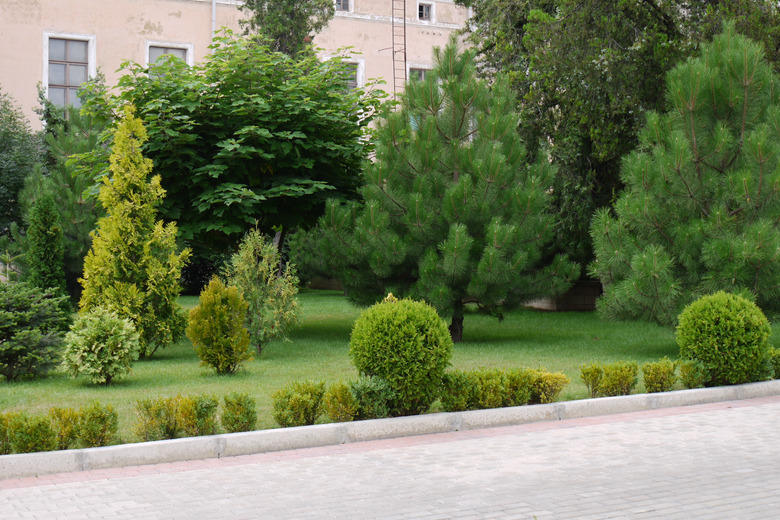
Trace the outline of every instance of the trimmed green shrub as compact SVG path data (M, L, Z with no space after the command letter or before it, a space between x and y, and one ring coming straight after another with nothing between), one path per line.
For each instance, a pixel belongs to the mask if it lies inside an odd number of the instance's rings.
M249 333L244 325L248 306L236 287L226 286L216 275L201 293L199 303L190 313L186 331L187 337L191 340L202 365L213 367L218 374L232 374L245 362L253 358L249 345Z
M354 324L350 340L350 357L361 375L376 376L386 380L396 394L391 407L391 415L411 415L425 412L439 396L442 375L449 363L452 347L449 331L434 309L426 303L404 299L399 301L385 301L374 305L363 312Z
M647 393L666 392L672 390L677 380L676 373L676 363L665 357L657 362L649 362L642 365L643 380Z
M346 422L353 421L357 413L358 404L348 384L342 381L338 381L330 385L325 392L322 401L322 408L325 413L332 422Z
M7 425L8 436L11 452L16 453L26 453L50 451L57 449L57 437L49 417L41 415L32 415L25 412L20 412L12 415Z
M87 447L97 447L110 445L114 442L118 429L118 414L112 405L101 405L97 400L84 407L79 410L80 419L79 422L78 437L82 446Z
M676 336L680 351L680 358L700 361L706 370L705 386L713 386L744 383L763 380L771 377L768 339L771 333L769 322L760 309L752 302L741 296L720 291L714 294L702 297L687 306L680 315Z
M218 429L217 422L217 412L219 401L217 397L208 395L189 396L179 397L177 415L179 427L183 435L188 437L195 436L212 435L216 434Z
M473 409L475 398L477 391L475 381L470 372L459 370L451 370L445 372L442 377L442 383L441 402L443 411L450 412L464 411Z
M780 379L780 349L772 348L770 351L770 360L773 370L773 379Z
M689 389L700 388L705 386L705 382L708 378L706 368L703 363L695 360L681 360L677 362L679 376L679 380L684 388Z
M610 396L629 395L636 386L638 382L638 373L639 369L636 362L619 361L617 362L603 365L603 374L598 386L598 394L605 396Z
M68 318L62 309L67 296L55 296L49 289L45 290L23 282L0 283L0 374L9 381L42 376L57 365L59 361L59 351L68 322Z
M58 450L66 450L72 448L78 440L80 415L79 412L72 408L53 407L49 411L49 416L53 424L56 435Z
M257 419L256 400L245 393L234 393L225 396L223 399L223 408L221 418L222 427L229 433L248 431L254 430L256 425Z
M599 387L602 377L603 377L604 367L603 363L597 363L593 363L580 365L580 376L587 389L590 398L595 398L600 396Z
M132 361L138 359L140 347L139 337L132 323L128 320L117 316L114 312L102 307L96 307L78 316L65 337L65 350L63 356L63 365L75 378L82 374L87 375L93 383L108 385L120 376L130 372Z
M261 233L256 228L246 233L236 253L232 256L225 269L224 273L229 285L235 286L248 304L245 324L251 338L251 342L257 349L258 355L269 341L277 337L284 337L286 331L299 320L300 310L296 297L299 282L293 265L288 262L281 268L281 255L276 246Z
M379 377L369 376L361 376L356 381L350 382L350 389L356 401L357 405L355 420L367 420L389 417L391 404L395 399L395 393L393 389L387 381Z
M534 372L526 368L518 368L514 369L510 369L505 372L506 378L506 392L504 406L520 406L528 404L531 400L535 376Z
M179 416L179 405L182 397L178 395L174 397L137 400L135 407L138 420L135 428L136 434L144 441L152 441L166 439L173 439L181 436Z
M0 414L0 455L8 454L12 453L9 436L9 429L11 420L17 412L5 412Z
M304 382L293 382L278 390L272 395L273 403L273 417L281 427L290 427L314 424L321 412L321 404L325 390L325 382L302 381Z
M469 376L473 381L473 399L470 405L470 409L485 409L498 408L505 405L507 393L507 378L503 371L496 369L478 369L470 372Z
M53 293L58 296L66 295L64 268L64 252L63 231L60 221L60 216L52 196L47 194L36 201L29 214L29 226L27 231L28 249L26 255L26 261L28 269L27 282L40 288L51 288ZM69 309L71 303L67 300L63 300L64 310Z
M530 404L545 404L554 402L558 397L570 380L565 374L559 372L555 373L548 372L542 368L538 370L529 370L530 375L532 376Z

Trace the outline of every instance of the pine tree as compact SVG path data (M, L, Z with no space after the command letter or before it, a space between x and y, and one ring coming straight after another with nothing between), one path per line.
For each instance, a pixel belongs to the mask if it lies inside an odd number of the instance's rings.
M615 205L614 212L598 211L591 227L597 258L589 270L603 282L606 291L599 302L599 312L612 319L638 318L673 324L682 308L700 295L721 291L751 293L760 307L770 314L780 311L780 143L780 102L778 98L778 77L765 60L761 45L735 33L733 25L724 25L724 32L702 47L702 54L672 69L666 80L669 110L666 114L650 113L641 137L641 148L624 159L621 173L626 186Z
M369 166L362 194L364 205L340 205L332 200L319 224L323 234L321 256L331 264L327 267L348 287L350 297L363 304L374 303L390 291L397 295L426 300L441 314L451 317L450 331L454 341L461 340L466 306L472 304L482 312L500 316L503 309L538 297L562 293L579 274L577 266L561 256L545 264L542 251L551 238L551 215L545 212L553 169L543 156L530 164L517 130L518 117L513 111L514 99L504 78L499 76L491 86L477 78L472 50L459 54L454 40L443 50L435 49L436 68L422 81L412 81L405 90L400 110L385 114L378 128L376 162Z
M142 123L127 107L115 133L110 162L111 176L104 178L99 198L108 215L99 220L97 229L92 235L92 247L85 259L80 308L83 313L98 306L106 307L133 322L141 338L141 358L148 358L160 347L164 347L179 338L184 333L185 319L177 302L180 291L181 268L189 257L189 251L177 252L176 242L177 228L175 223L164 224L157 220L157 208L165 194L156 175L148 179L152 169L152 161L143 157L141 148L147 137Z
M59 214L52 196L47 194L37 201L30 214L30 223L27 233L29 247L27 252L28 282L42 289L52 288L55 295L60 296L67 294L65 287L65 279L63 265L64 252L63 235Z

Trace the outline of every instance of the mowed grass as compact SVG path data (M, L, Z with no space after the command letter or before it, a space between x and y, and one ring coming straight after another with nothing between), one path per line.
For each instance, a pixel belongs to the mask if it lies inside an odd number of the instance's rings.
M208 367L201 366L190 342L185 339L157 353L152 360L134 363L132 373L109 387L91 385L83 378L74 380L64 373L56 372L41 380L0 384L0 411L22 409L32 412L44 412L53 406L78 408L94 400L113 405L120 415L120 440L134 443L135 402L140 399L192 394L213 394L221 397L231 392L246 392L255 397L258 404L259 428L274 428L271 394L290 381L308 379L330 381L356 379L357 374L348 357L349 333L361 309L351 305L338 291L303 291L299 297L303 310L303 320L289 335L290 341L275 341L237 374L219 377ZM633 360L640 364L667 356L675 359L677 352L673 329L640 322L603 322L592 312L547 312L527 309L510 312L503 321L479 315L467 315L464 325L464 341L455 345L452 361L453 368L502 367L526 366L564 372L572 380L560 397L565 400L586 398L586 390L579 377L579 365L594 361ZM189 310L197 304L197 297L182 297L182 305ZM637 391L644 391L641 382Z

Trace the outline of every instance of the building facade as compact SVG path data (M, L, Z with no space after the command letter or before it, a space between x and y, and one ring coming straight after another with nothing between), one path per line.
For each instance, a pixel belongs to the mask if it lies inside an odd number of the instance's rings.
M214 31L224 26L240 32L239 21L243 13L237 9L242 0L0 0L0 86L19 103L34 129L40 128L40 122L33 111L37 104L37 84L43 85L50 100L61 105L78 103L76 92L80 84L100 70L105 74L108 85L115 85L119 78L116 71L125 59L145 64L164 54L174 54L191 65L206 56ZM350 61L355 64L354 82L361 85L371 78L385 79L387 91L402 88L403 80L410 75L422 76L432 65L432 47L445 45L452 33L464 26L469 10L455 5L453 0L334 0L337 12L328 26L313 39L323 59L336 54L340 48L351 47Z

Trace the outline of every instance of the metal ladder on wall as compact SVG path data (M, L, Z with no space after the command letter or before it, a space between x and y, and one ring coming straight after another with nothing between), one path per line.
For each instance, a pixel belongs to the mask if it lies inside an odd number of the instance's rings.
M407 78L407 74L406 65L407 61L406 46L406 0L392 0L392 41L393 63L393 92L396 97L402 92L405 86Z

